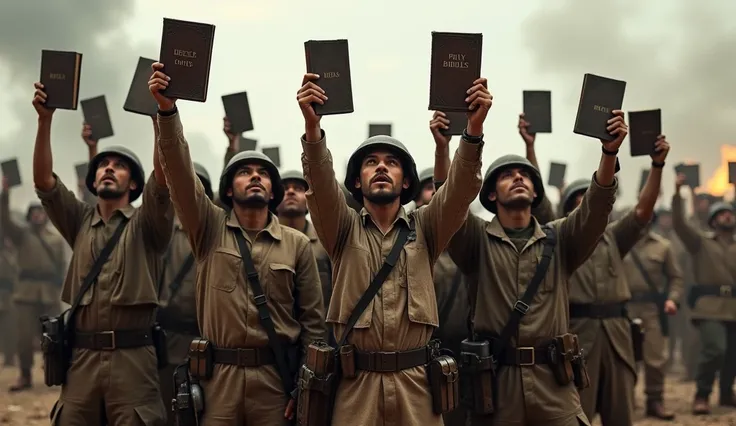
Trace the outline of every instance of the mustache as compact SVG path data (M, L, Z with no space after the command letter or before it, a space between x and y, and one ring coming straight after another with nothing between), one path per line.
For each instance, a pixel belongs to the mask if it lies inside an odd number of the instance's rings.
M117 180L114 174L115 173L105 173L100 180L100 182L102 182L108 179L110 179L114 182L117 183Z
M526 189L528 189L524 182L520 181L521 182L514 183L510 189L512 190L520 187Z
M380 181L391 183L393 183L392 179L386 174L382 173L378 173L371 181L370 184Z
M265 187L259 183L257 182L253 182L255 183L252 183L246 187L246 190L248 190L252 188L259 188L265 191Z

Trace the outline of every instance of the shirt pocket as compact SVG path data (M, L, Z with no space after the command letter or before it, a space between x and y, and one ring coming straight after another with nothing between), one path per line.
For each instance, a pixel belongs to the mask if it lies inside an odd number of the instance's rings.
M520 284L524 290L530 285L534 276L542 261L542 250L537 254L529 254L527 261L529 266L519 271ZM538 293L543 294L551 293L555 288L555 284L556 280L554 275L550 276L549 273L555 266L555 257L554 254L550 262L539 286Z
M422 245L405 246L406 261L405 264L405 271L407 291L407 295L408 315L411 322L438 327L439 323L437 302L432 273L429 253L426 247ZM403 278L400 283L404 285Z
M237 286L238 276L243 274L242 265L242 259L240 255L237 251L230 249L221 247L216 249L212 252L211 259L208 266L207 277L207 282L209 287L218 290L228 292L233 292Z
M282 304L286 304L293 305L294 301L293 293L294 289L295 269L291 266L280 263L270 263L268 271L268 280L265 285L268 298L273 301Z

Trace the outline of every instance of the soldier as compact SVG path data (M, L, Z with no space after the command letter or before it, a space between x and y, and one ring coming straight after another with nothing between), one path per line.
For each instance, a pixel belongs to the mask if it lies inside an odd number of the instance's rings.
M34 362L34 342L38 339L39 316L57 314L59 309L59 289L63 280L64 264L64 242L62 238L48 229L48 218L41 205L33 202L28 208L26 218L29 228L18 226L10 217L9 200L10 189L7 183L7 179L3 177L3 189L0 195L0 215L3 231L17 249L19 270L18 283L14 290L13 298L17 323L17 348L20 367L20 376L16 384L10 387L9 392L18 392L32 388L32 369Z
M328 96L318 85L319 75L306 74L296 97L304 117L306 133L301 137L303 170L310 187L307 200L315 228L334 265L333 295L327 317L339 342L348 344L338 350L349 355L343 362L343 378L338 385L332 421L333 425L442 425L442 417L435 413L425 366L433 357L427 346L439 321L431 268L467 215L470 204L479 190L480 159L483 145L483 124L493 101L484 79L477 79L468 91L468 123L444 185L439 190L428 205L407 215L402 205L414 199L418 190L418 178L414 160L401 142L388 136L375 136L362 143L350 157L344 182L354 198L365 205L359 214L347 208L344 196L336 179L331 155L313 103L323 104ZM373 283L369 282L385 264L391 266L395 259L395 265L380 281L380 293L374 297L354 324L347 322L360 298ZM389 252L397 253L388 260Z
M736 289L734 283L736 279L736 265L733 261L736 250L734 231L736 227L736 218L730 206L724 203L712 204L707 222L714 232L706 234L702 232L691 222L685 220L680 190L685 182L685 176L678 174L672 202L673 220L674 230L693 257L696 284L689 291L687 302L692 311L692 319L699 332L700 350L696 376L697 389L693 405L693 415L705 415L710 413L709 400L716 374L720 371L720 406L736 406L736 399L733 394L732 387L734 379L733 361L724 365L724 361L736 359L736 353L727 353L727 349L732 351L736 350Z
M672 245L668 240L648 229L644 235L624 258L624 268L631 295L631 300L628 306L630 317L642 319L645 336L643 347L646 405L646 416L664 420L674 420L675 414L665 410L663 395L667 361L667 345L669 326L667 315L673 315L677 313L683 286L682 274ZM656 214L652 224L661 219Z
M494 381L495 411L487 404L473 406L471 416L471 425L503 424L513 425L577 426L590 424L582 410L575 386L584 379L579 371L572 377L564 374L572 361L555 354L575 354L575 360L580 360L578 351L570 345L574 338L569 335L568 298L568 278L589 256L604 231L614 201L617 184L614 174L617 151L627 133L622 111L614 111L615 117L609 121L609 131L616 139L610 142L601 141L603 151L598 168L589 184L587 195L579 208L566 218L551 223L543 229L531 212L546 198L540 172L526 159L516 155L505 155L493 162L486 172L479 198L484 207L496 215L490 223L471 215L453 238L448 249L452 259L466 275L483 277L470 290L471 324L472 342L468 342L466 348L483 347L498 365L497 379L490 379L491 366L483 367L471 382L478 381L474 388L489 387L485 380ZM487 401L489 395L480 395Z
M267 426L287 424L294 414L294 401L291 397L302 351L313 341L324 338L323 302L316 262L308 238L301 232L280 224L277 217L271 213L282 201L284 193L278 170L268 157L257 151L241 151L231 159L220 178L219 197L230 209L228 213L216 206L206 197L201 182L196 179L175 102L159 93L168 85L169 77L162 73L163 64L154 63L149 88L159 107L158 119L160 132L158 147L166 173L172 188L171 195L178 216L187 235L198 266L196 289L197 317L203 340L196 343L201 350L190 354L195 359L211 358L214 364L205 371L191 371L204 384L205 408L202 422L207 425L257 424Z
M77 199L54 172L51 145L51 124L54 110L45 108L46 95L42 83L36 83L33 104L38 114L38 127L34 153L34 181L37 192L50 219L63 237L74 249L69 270L61 292L62 302L79 306L75 312L67 313L70 336L73 348L71 362L65 374L60 396L50 415L52 424L67 425L112 424L116 425L165 424L166 415L159 390L155 344L160 336L153 328L158 301L157 283L162 267L161 258L169 243L173 227L173 214L165 178L154 149L154 170L146 183L142 166L136 155L126 148L112 147L100 151L90 163L86 181L88 189L98 197L94 207ZM136 210L130 203L143 196L142 206ZM87 291L80 293L83 283L91 283ZM47 371L54 366L46 362Z
M0 351L3 355L3 365L7 367L15 365L15 360L17 340L14 307L12 301L12 295L17 278L18 271L16 253L11 240L3 235L2 228L2 223L0 223Z
M622 260L640 238L651 220L654 207L660 191L661 175L669 147L663 136L658 136L648 178L640 194L637 205L618 220L609 225L589 258L570 278L570 327L579 337L585 351L591 387L580 391L580 401L589 420L599 412L603 426L632 425L634 407L633 396L636 379L636 363L632 338L640 336L632 334L630 321L627 316L626 303L631 297ZM577 207L586 193L587 181L576 181L567 186L561 200L562 211L566 216ZM673 310L675 305L669 305L666 309Z
M157 316L158 322L162 328L166 330L167 338L167 349L168 361L166 366L158 371L162 398L168 414L168 426L176 425L174 412L172 410L172 399L176 396L174 392L173 377L176 367L186 362L191 342L200 335L197 320L195 294L196 268L194 268L194 257L186 234L179 219L175 216L174 227L174 232L168 249L164 257L164 264L163 273L159 282L160 308ZM206 196L211 200L213 196L211 180L206 169L200 163L193 163L194 170L202 185Z

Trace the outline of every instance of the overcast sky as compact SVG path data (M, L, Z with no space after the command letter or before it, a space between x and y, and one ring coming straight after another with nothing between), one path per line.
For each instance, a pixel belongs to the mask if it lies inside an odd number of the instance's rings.
M223 111L220 95L247 90L256 130L245 134L260 141L260 147L280 145L283 169L300 169L300 142L304 124L294 97L305 69L303 42L310 39L349 39L355 114L332 116L322 119L339 176L351 151L366 138L368 122L392 122L394 135L409 147L420 169L433 165L433 141L428 129L428 100L430 31L483 32L483 75L488 78L495 102L485 125L484 170L498 155L524 152L516 127L523 89L553 91L553 135L539 135L537 149L545 180L549 161L568 162L568 182L579 177L589 177L599 162L600 142L571 133L584 72L590 72L627 81L624 110L662 108L664 130L674 148L669 163L687 159L702 161L704 183L720 163L720 145L734 142L732 124L736 115L736 88L733 71L736 48L735 2L724 0L695 2L684 0L628 1L525 1L523 8L508 2L480 0L402 2L382 0L351 2L329 0L302 2L292 0L242 1L161 0L154 3L140 1L28 0L0 2L0 159L19 156L25 185L11 197L16 208L23 208L33 198L30 163L35 130L35 113L31 106L32 84L38 79L41 49L75 50L84 54L80 99L106 94L116 136L102 141L101 145L121 144L133 148L142 157L147 173L151 171L152 133L150 120L121 110L139 55L157 59L163 16L217 25L207 103L179 102L184 127L196 158L218 177L227 141L221 130ZM56 112L52 136L56 170L65 182L72 183L74 163L85 160L86 150L80 138L82 110ZM628 140L621 150L623 204L632 205L641 169L649 165L648 158L628 158ZM673 173L666 167L664 193L671 195Z

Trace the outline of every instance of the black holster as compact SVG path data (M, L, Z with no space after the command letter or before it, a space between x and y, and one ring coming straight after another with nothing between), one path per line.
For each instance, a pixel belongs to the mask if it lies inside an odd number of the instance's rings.
M175 397L172 401L172 410L174 413L175 421L178 426L198 426L204 410L204 395L198 380L189 374L188 363L177 366L174 372L173 379L174 393Z
M40 317L42 335L41 346L44 368L44 383L50 387L63 385L66 381L66 377L71 358L71 347L68 340L65 325L65 316L68 311L66 311L60 315L53 317L44 316Z
M168 365L168 350L166 334L165 330L157 323L155 323L152 329L152 335L153 343L155 348L157 361L157 366L160 371Z
M490 341L474 341L466 339L462 341L460 359L461 364L460 375L460 396L462 404L475 414L486 415L491 414L495 411L494 396L497 363L491 355Z
M634 358L637 363L643 360L643 348L645 335L645 331L643 327L643 323L641 319L637 318L630 320L630 327L631 331L633 348L634 352Z

